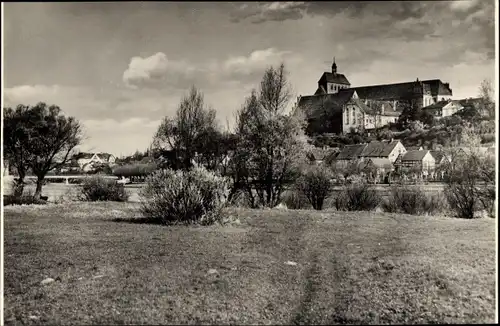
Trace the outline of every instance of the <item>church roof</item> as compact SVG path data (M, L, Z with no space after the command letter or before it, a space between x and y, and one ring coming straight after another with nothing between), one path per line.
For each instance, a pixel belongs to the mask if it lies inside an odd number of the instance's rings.
M447 84L443 83L438 79L431 80L427 80L399 83L356 87L354 88L357 92L360 98L365 99L378 99L382 100L397 99L408 99L423 94L425 85L427 90L430 90L431 96L445 95L452 96L452 91Z
M319 81L318 82L319 84L332 83L350 85L349 81L347 79L344 74L335 73L329 72L324 72Z
M307 96L302 96L298 102L298 106L302 108L306 114L310 114L314 112L324 106L335 111L342 112L342 107L353 98L354 90L350 89L344 89L336 93L326 94L322 94ZM359 100L353 99L354 101L360 102ZM366 107L362 102L361 104Z
M358 87L352 88L357 91L359 97L363 99L376 99L381 100L400 99L404 99L408 98L413 97L417 94L422 94L422 89L419 83L415 82L407 82L405 83L378 85Z

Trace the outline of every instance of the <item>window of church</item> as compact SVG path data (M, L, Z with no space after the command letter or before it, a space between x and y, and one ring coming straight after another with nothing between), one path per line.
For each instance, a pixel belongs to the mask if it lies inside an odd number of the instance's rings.
M349 108L346 108L346 124L349 124Z

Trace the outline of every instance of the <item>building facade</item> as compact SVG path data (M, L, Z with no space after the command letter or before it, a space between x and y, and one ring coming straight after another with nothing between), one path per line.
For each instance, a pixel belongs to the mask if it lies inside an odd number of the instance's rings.
M436 79L402 83L356 87L352 88L346 76L337 71L337 65L334 58L331 72L324 72L318 82L318 86L314 95L304 96L298 96L294 112L304 112L308 122L310 134L333 133L348 133L352 131L358 131L376 129L397 121L403 109L407 107L416 108L432 105L440 101L448 101L452 96L452 91L448 84Z

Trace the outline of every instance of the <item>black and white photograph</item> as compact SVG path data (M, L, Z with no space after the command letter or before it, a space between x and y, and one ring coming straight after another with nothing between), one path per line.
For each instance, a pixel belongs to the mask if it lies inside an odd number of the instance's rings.
M497 195L499 66L498 49L498 0L450 0L440 1L176 2L172 1L2 2L1 49L1 198L1 325L189 325L498 324L498 204Z

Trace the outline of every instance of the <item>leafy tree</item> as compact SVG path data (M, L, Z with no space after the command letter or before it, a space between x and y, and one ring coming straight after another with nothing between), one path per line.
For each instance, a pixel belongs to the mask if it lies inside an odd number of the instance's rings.
M40 199L44 179L48 172L61 167L70 161L74 149L81 141L81 126L75 118L64 116L59 107L54 105L49 106L41 102L34 106L18 106L15 111L8 108L4 111L5 127L7 132L5 136L6 154L18 171L19 176L18 187L15 192L16 196L22 194L22 188L21 183L29 167L37 177L36 188L34 196L36 200Z
M44 179L48 172L61 167L69 162L76 146L79 145L82 139L82 132L80 123L73 117L68 117L64 116L60 108L54 105L48 106L44 103L38 103L36 106L32 107L35 126L33 134L32 142L34 158L31 165L32 171L37 177L36 189L34 195L35 199L39 199L41 194Z
M19 105L15 109L9 108L4 108L3 113L3 146L5 159L9 160L9 164L16 169L18 177L14 186L14 197L21 197L24 187L24 179L29 169L33 158L32 144L33 132L35 127L34 122L31 118L32 111L29 106Z

